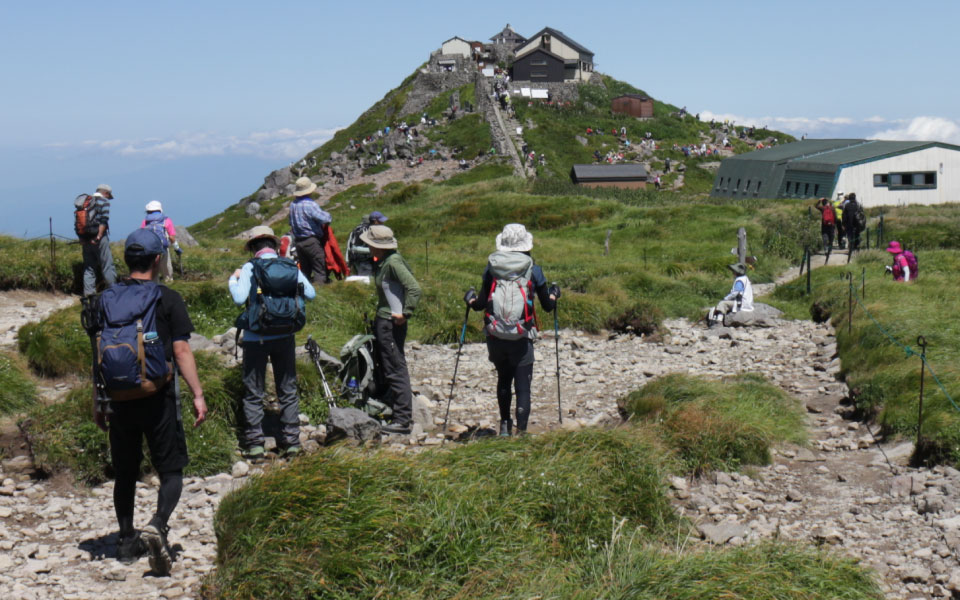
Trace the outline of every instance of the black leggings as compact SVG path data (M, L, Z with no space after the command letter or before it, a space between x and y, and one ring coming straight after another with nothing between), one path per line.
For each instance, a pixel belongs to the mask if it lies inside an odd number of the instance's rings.
M134 505L137 479L135 475L131 477L118 474L114 488L114 503L121 536L125 537L133 533ZM165 527L181 495L183 483L183 473L181 469L176 471L159 474L160 482L158 497L157 511L151 521L154 525Z
M533 370L533 364L517 365L507 360L493 362L498 374L497 396L501 421L510 419L511 398L514 387L516 394L516 426L521 431L526 431L531 405L531 386Z

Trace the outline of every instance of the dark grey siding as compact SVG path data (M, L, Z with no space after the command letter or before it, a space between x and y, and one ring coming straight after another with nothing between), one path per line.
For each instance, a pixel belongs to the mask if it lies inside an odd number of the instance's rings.
M714 183L714 187L711 191L711 196L720 197L749 198L771 198L776 197L786 164L766 161L758 161L727 159L722 162Z
M548 53L538 49L531 52L515 61L512 67L513 71L512 78L517 81L544 82L564 82L564 64L562 60Z
M835 171L815 171L787 169L783 177L783 182L778 194L779 197L800 198L807 198L832 197L835 176Z

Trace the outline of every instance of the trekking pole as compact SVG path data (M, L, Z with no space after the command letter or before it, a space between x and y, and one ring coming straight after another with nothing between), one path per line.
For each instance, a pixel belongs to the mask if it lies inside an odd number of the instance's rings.
M923 335L917 337L917 342L921 349L921 365L920 386L918 412L917 440L915 447L915 456L920 457L921 453L923 413L924 387L925 371L926 361L925 356L927 343Z
M460 336L458 348L455 363L455 367L444 418L442 430L441 445L445 442L451 403L453 398L462 348L465 340L465 336L470 310L470 301L476 297L475 290L472 286L465 295L464 300L467 305L465 310L465 314Z
M308 336L305 347L321 377L323 390L325 399L330 408L336 407L335 398L327 382L323 368L320 361L320 349L318 345L312 338L312 336Z
M182 279L184 275L182 261L182 251L179 247L176 249L178 269Z
M558 301L555 300L554 314L555 334L556 367L557 387L558 413L559 423L562 424L562 410L561 399L560 376L559 349L559 333L558 310ZM559 292L559 288L554 281L551 286ZM559 300L559 293L555 295Z

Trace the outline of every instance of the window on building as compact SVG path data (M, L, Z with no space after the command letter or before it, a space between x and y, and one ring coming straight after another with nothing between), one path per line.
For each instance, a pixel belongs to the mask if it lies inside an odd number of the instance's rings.
M813 195L815 196L819 196L819 184L815 184L814 188L814 192Z
M809 191L810 185L811 184L807 183L804 186L804 196L808 196L810 195Z
M755 193L758 193L760 190L762 181L758 180L756 184L756 188Z
M534 78L545 78L549 75L545 72L535 71L530 74L531 79Z
M548 62L544 59L540 59L538 60L531 60L530 65L533 66L546 66Z
M739 190L741 183L741 179L738 178L736 185L734 188L734 190L735 192Z
M744 193L748 192L750 187L751 187L751 181L752 180L748 179L744 187Z
M890 173L888 176L888 185L890 189L936 189L937 185L937 175L934 170L929 172L899 173Z
M885 174L874 174L873 178L874 182L874 187L885 187L889 185L889 174L883 173Z

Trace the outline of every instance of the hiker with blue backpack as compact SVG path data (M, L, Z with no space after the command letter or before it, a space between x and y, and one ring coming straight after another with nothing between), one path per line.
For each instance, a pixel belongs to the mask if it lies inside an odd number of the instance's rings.
M160 276L165 283L173 280L172 261L169 250L171 245L179 256L182 251L176 239L176 229L171 219L163 213L162 204L158 201L151 201L145 206L146 216L141 224L141 228L151 229L162 241L164 250L160 264Z
M540 266L536 264L530 254L533 247L533 235L521 224L508 224L496 238L496 252L489 255L479 295L468 293L464 300L473 310L484 311L484 326L489 360L493 363L498 375L497 394L500 417L500 436L512 436L514 423L521 434L526 433L531 405L531 388L535 356L533 344L538 336L538 326L533 297L539 298L541 307L547 312L554 311L561 291L555 283L549 286ZM511 406L514 393L516 397L515 422L511 417Z
M277 256L280 241L269 226L258 226L251 229L252 237L246 244L246 248L254 257L230 276L228 284L234 302L246 308L236 321L238 336L242 333L242 369L245 392L242 402L240 443L242 456L249 459L263 458L265 454L265 440L262 427L266 366L268 358L272 364L280 413L282 433L276 444L285 458L300 454L299 405L296 378L295 333L305 326L305 301L315 298L315 289L293 260Z
M163 250L160 238L149 229L137 229L126 238L124 260L130 271L130 276L106 289L97 299L84 299L83 323L94 343L94 422L109 433L111 459L115 477L113 497L120 532L116 558L125 563L133 563L145 552L149 552L151 569L158 575L169 575L173 559L167 539L168 521L179 500L183 483L183 469L189 462L180 404L177 373L184 378L193 396L194 428L204 422L207 409L189 340L193 327L183 299L178 293L155 282ZM137 481L140 475L144 438L149 449L151 462L160 480L156 512L141 533L134 528L134 508Z

